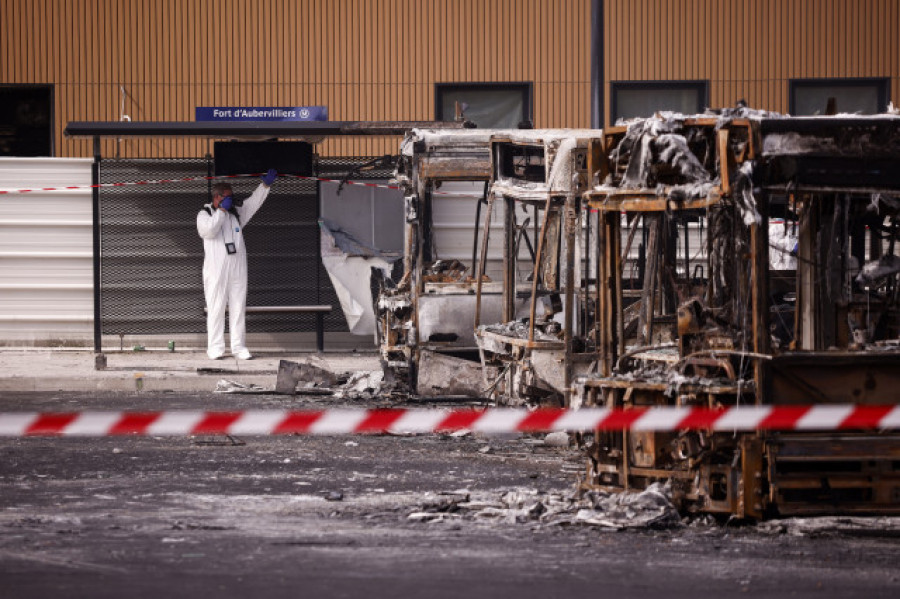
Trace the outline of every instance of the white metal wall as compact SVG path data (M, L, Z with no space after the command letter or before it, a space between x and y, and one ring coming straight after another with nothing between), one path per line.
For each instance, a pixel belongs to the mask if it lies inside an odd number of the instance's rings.
M438 191L456 195L433 194L432 212L434 242L437 258L448 260L456 259L465 264L469 269L468 275L474 276L477 265L472 265L472 250L476 226L477 199L483 196L484 186L483 182L444 182ZM496 201L492 211L491 226L486 273L491 279L498 281L502 278L503 240L503 201ZM478 223L479 235L478 253L481 254L481 230L486 210L482 207L480 222ZM471 193L471 197L460 195Z
M320 187L320 213L321 217L338 225L344 230L352 234L361 242L386 252L402 252L404 245L404 200L401 190L349 185L345 185L338 195L339 184L332 182L321 182ZM353 179L358 182L369 182L381 185L387 184L384 180Z
M84 186L77 190L0 194L0 345L87 345L92 343L93 319L91 189L91 160L66 158L0 158L0 189L26 189L45 187Z

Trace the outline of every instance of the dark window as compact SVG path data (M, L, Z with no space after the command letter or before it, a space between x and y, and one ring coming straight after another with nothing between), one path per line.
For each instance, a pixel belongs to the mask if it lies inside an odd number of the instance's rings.
M443 121L455 120L457 102L466 119L474 123L480 128L516 128L524 121L531 121L533 88L530 82L517 83L435 83L435 106L436 120Z
M40 85L20 85L16 86L4 85L0 87L0 156L53 156L52 86Z
M670 111L685 114L696 114L702 112L708 104L708 82L704 81L619 81L611 83L612 103L611 122L615 123L620 119L626 119L638 117L649 117L659 111Z
M802 79L790 81L790 103L789 110L792 115L807 115L845 113L876 114L886 111L888 98L888 80L883 78L867 79Z

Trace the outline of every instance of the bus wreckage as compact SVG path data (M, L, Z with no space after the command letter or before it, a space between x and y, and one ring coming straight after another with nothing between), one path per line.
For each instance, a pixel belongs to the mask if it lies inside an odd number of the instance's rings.
M580 176L582 192L586 187L586 153L588 134L597 135L599 131L547 130L466 130L458 131L412 130L403 142L396 177L406 197L406 239L403 278L396 284L388 278L381 281L377 305L379 344L386 376L414 395L483 397L487 392L503 403L507 386L488 383L510 375L509 361L483 357L498 345L485 349L485 338L500 339L493 333L475 327L480 323L501 323L526 316L536 308L530 297L550 297L559 306L560 278L566 280L566 252L560 252L562 211L567 199L574 198L573 176ZM557 381L546 393L562 392L563 379ZM541 265L532 281L536 263ZM513 346L522 339L511 339Z
M491 170L490 151L490 130L466 129L453 131L416 129L408 133L402 144L395 178L403 191L406 205L405 246L402 278L396 282L386 276L380 280L376 305L377 331L385 380L403 392L425 396L442 395L481 396L481 371L474 337L475 291L475 265L477 261L479 216L486 201ZM482 276L486 295L485 312L499 319L499 294L486 271Z
M583 196L597 220L599 261L595 327L600 356L595 373L577 380L571 405L616 407L829 404L896 404L900 399L900 258L897 247L900 222L900 119L893 117L782 117L739 110L690 118L670 116L641 120L608 130L592 146L593 168L601 183ZM657 481L669 481L680 509L755 518L773 515L900 511L900 436L895 432L816 432L815 422L804 422L800 432L597 432L591 445L583 489L640 490Z
M377 304L381 351L387 371L419 395L468 395L510 405L586 407L788 405L897 404L900 399L900 120L897 116L790 117L738 108L687 116L664 113L604 130L413 132L406 139L397 176L407 195L407 238L403 278L397 285L385 279ZM640 491L659 481L668 483L680 510L752 518L797 514L900 513L900 435L894 432L818 431L814 421L803 422L798 432L600 431L585 437L588 460L581 490ZM469 206L455 216L456 242L435 224L463 202ZM447 192L463 181L469 182L462 199Z
M565 406L574 375L587 373L597 357L595 343L585 335L592 311L587 253L592 230L584 222L581 195L589 187L588 150L590 140L601 134L595 130L556 130L539 133L514 131L492 136L492 180L486 218L482 229L485 245L490 235L489 221L492 207L500 205L506 218L501 233L504 256L501 283L503 308L500 322L489 320L476 309L476 335L484 371L484 395L499 403L511 405L534 404L553 406ZM475 291L479 308L483 300L482 288ZM483 252L480 271L485 270Z

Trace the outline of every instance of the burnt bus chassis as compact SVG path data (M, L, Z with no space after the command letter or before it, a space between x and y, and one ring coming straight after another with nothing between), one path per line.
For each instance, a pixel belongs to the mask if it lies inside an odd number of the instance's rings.
M431 130L408 131L395 176L405 196L406 212L403 276L398 286L384 280L375 302L378 340L385 377L403 394L428 394L428 381L440 378L449 369L464 367L466 360L453 360L455 354L476 351L475 342L464 339L442 340L423 338L420 317L423 301L445 301L451 306L458 303L453 298L463 299L474 294L475 284L471 281L463 281L447 286L449 293L433 294L435 285L426 284L426 272L435 262L433 219L434 194L444 182L482 183L484 190L476 208L478 216L486 202L487 186L491 173L490 150L490 130L465 129L461 131ZM445 390L461 395L478 395L481 390L473 387L464 376ZM477 215L472 227L473 235L472 264L477 260L478 220ZM480 365L473 361L471 370L476 371L480 382ZM468 322L475 322L473 313Z
M483 245L487 247L490 231L490 211L496 202L504 205L502 297L501 323L483 323L481 312L483 293L480 284L476 290L476 335L485 372L485 395L501 404L512 405L528 404L553 406L568 405L568 394L575 372L585 372L596 358L594 348L582 333L589 325L590 290L589 261L575 251L581 235L585 247L589 246L590 228L581 226L581 193L587 186L587 143L599 131L571 129L530 137L496 134L491 139L492 170L491 191L482 232ZM533 211L533 244L514 216L518 211ZM540 157L541 175L529 180L521 160ZM554 186L550 175L556 169L572 174L572 181ZM538 314L537 305L541 298L547 298L551 313ZM514 321L519 307L528 315L520 322ZM528 242L529 256L522 256L522 240ZM478 272L484 272L486 254L483 250ZM560 311L563 317L561 323L550 320ZM522 265L531 277L523 280L520 270ZM515 173L517 163L523 172ZM540 328L541 338L535 336Z
M620 407L649 405L722 406L741 404L896 404L900 399L900 311L896 273L873 283L874 291L851 279L848 268L896 251L900 181L900 119L789 118L752 120L687 119L683 128L704 128L715 139L717 182L704 197L682 198L665 188L589 191L582 197L597 217L599 265L595 331L600 348L597 374L579 379L573 391L574 405ZM900 513L900 435L894 432L826 432L811 430L790 433L656 432L596 432L581 488L599 490L639 490L656 481L669 481L681 510L754 518L791 514ZM705 281L692 281L686 265L679 282L677 271L650 257L643 283L638 331L626 333L622 247L630 242L627 225L639 216L661 228L701 216L710 222ZM787 283L796 297L789 336L773 344L774 317L784 319L773 302L769 287L785 285L769 267L768 217L785 201L799 222L796 275ZM590 169L602 179L617 169L612 152L624 137L625 129L613 128L592 144ZM726 266L734 272L735 290L715 279ZM674 341L666 344L653 334L653 326L672 330ZM745 225L740 216L755 209L757 219ZM728 227L713 231L713 222L726 222ZM626 350L628 342L646 346Z

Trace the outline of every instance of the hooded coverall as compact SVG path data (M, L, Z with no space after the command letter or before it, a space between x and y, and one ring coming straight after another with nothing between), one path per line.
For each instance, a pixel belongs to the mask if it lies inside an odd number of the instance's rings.
M239 218L230 213L215 208L212 203L204 205L197 215L197 230L204 243L203 281L207 310L208 354L210 358L218 358L224 354L224 318L227 305L230 317L230 337L232 354L236 356L245 348L245 325L247 282L247 256L243 236L243 228L262 205L269 192L269 187L261 183L253 193L240 207L234 206ZM233 243L236 251L232 255L227 252L226 243Z

